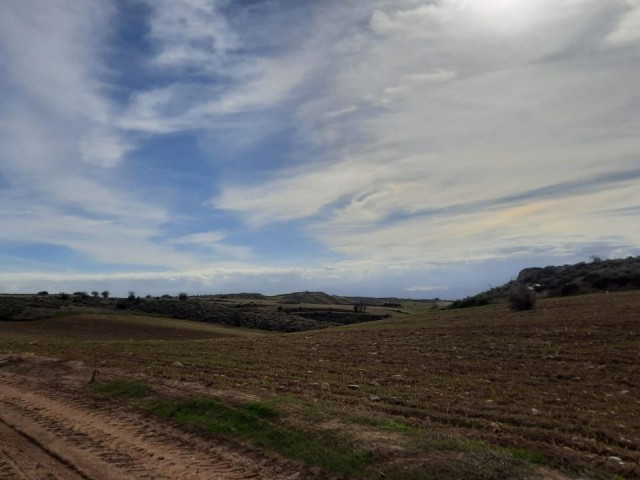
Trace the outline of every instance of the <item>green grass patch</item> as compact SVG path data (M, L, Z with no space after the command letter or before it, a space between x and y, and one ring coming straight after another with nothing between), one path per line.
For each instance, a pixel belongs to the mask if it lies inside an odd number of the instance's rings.
M520 459L533 464L544 465L549 464L549 460L542 454L522 449L513 448L504 449L508 452L515 458Z
M345 438L330 432L311 432L292 427L276 424L268 420L278 415L277 409L259 402L240 407L232 406L213 399L185 399L183 400L165 400L157 401L150 405L150 410L159 416L183 423L196 425L208 431L245 441L257 447L277 453L287 458L298 460L310 465L314 465L335 473L346 475L359 475L366 470L369 463L372 459L372 453L355 447Z
M273 406L263 402L255 402L249 404L244 408L247 412L257 416L257 417L265 419L270 419L278 417L281 413L275 408Z
M150 386L144 382L122 379L117 379L108 381L96 383L90 385L91 390L97 393L112 395L120 398L129 399L142 398L150 396L153 392Z
M347 419L353 423L377 428L388 431L409 435L419 435L420 430L407 424L401 423L391 419L384 419L375 417L359 416L351 416Z

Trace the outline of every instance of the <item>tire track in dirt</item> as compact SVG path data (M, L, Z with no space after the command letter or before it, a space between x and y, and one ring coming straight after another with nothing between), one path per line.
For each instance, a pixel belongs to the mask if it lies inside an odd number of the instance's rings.
M0 457L0 479L74 479L86 478L98 480L155 479L176 479L195 480L215 478L220 480L281 479L292 477L278 471L268 461L226 445L213 443L109 401L98 403L90 397L73 395L62 390L54 389L40 390L12 376L0 375L0 430ZM70 473L57 474L51 465L40 462L42 472L48 470L50 476L29 476L16 467L15 455L5 451L12 442L3 430L21 436L15 432L23 432L25 437L32 438L31 450L40 450L41 454L49 457L49 463L56 462ZM43 446L48 452L38 448L36 444ZM56 457L64 460L68 465L56 460Z
M81 480L85 478L64 462L52 455L25 434L0 421L0 480L18 479L23 480Z

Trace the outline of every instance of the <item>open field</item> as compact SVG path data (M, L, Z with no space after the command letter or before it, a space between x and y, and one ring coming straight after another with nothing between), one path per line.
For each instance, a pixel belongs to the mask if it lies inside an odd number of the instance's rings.
M5 338L12 336L28 338L32 341L49 340L83 340L87 341L110 340L165 340L208 339L226 337L250 336L259 334L252 330L234 328L198 322L128 314L82 313L83 314L58 316L37 321L19 322L3 322L0 330Z
M640 292L540 300L533 312L511 313L503 304L463 310L425 310L376 322L295 334L259 334L170 320L110 315L63 317L39 322L0 323L0 353L14 353L0 367L6 385L57 395L75 395L111 405L127 404L127 412L165 417L168 421L198 425L215 439L233 439L278 462L283 456L295 464L279 464L279 471L310 478L334 475L357 478L509 479L514 478L640 478ZM327 451L323 458L297 456L273 438L308 442L317 451ZM126 378L145 393L138 398L110 382ZM6 402L21 395L0 385ZM332 442L351 455L344 459L330 449ZM99 390L86 385L96 368ZM298 469L295 462L303 462L317 469ZM62 358L68 362L39 361L45 357ZM36 357L15 357L20 352L33 352ZM55 376L55 388L47 382Z

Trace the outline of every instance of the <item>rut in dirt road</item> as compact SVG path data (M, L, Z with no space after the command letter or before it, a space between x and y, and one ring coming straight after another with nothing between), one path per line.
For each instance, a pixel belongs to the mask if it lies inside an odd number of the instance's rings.
M16 430L0 420L0 479L5 480L13 479L28 480L84 480L85 478L62 460L53 455L25 434Z
M108 402L100 405L90 398L76 397L68 392L49 389L41 390L13 377L0 375L0 479L75 480L84 478L93 480L176 479L194 480L207 479L231 480L292 478L296 474L284 474L267 461L225 445L218 445L121 406Z

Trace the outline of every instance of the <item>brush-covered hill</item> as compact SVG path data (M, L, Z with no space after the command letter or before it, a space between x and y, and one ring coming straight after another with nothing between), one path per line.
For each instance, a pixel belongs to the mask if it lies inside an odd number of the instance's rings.
M347 296L331 295L324 292L313 292L305 291L272 296L273 297L263 297L285 304L304 304L327 305L342 305L349 306L359 304L370 306L400 307L403 301L433 303L432 299L423 300L413 299L403 299L395 297L375 297Z
M625 259L602 260L597 258L588 263L584 262L572 265L552 266L541 268L528 268L521 271L517 278L518 282L541 286L536 288L555 296L606 291L640 289L640 257L629 257Z
M595 257L591 262L585 262L569 265L525 268L519 273L516 279L509 282L504 285L452 303L450 308L460 308L484 305L499 301L504 298L509 290L515 283L528 285L542 296L565 296L608 291L633 290L640 289L640 257L628 257L624 259L615 259L603 260Z
M312 292L307 291L303 292L299 292L277 295L269 298L275 301L286 304L303 304L336 305L348 305L352 303L343 297L334 296L323 292Z

